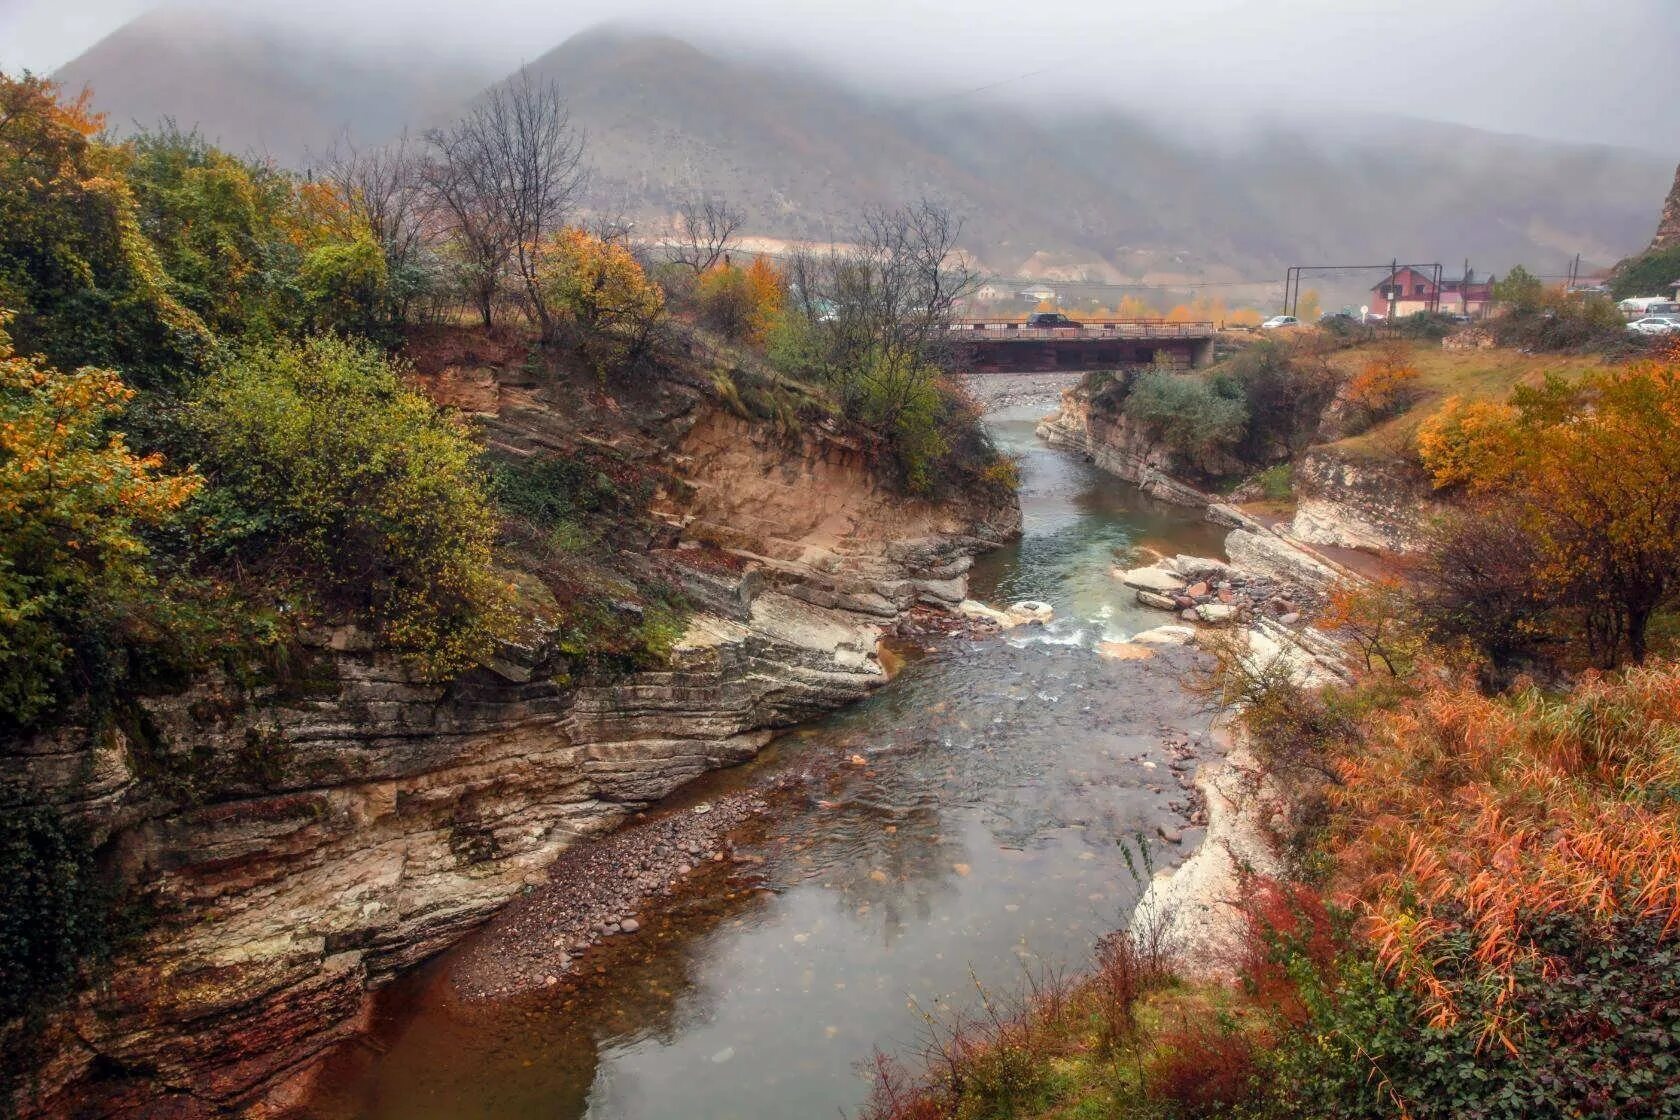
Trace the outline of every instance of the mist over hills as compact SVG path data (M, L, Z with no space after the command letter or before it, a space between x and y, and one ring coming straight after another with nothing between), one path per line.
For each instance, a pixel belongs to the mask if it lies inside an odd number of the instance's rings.
M1673 163L1643 152L1495 134L1460 126L1408 120L1305 124L1278 121L1234 137L1180 131L1095 103L1059 111L1013 105L998 96L902 98L885 89L863 89L793 60L726 55L659 34L600 28L571 38L528 64L566 93L575 124L587 131L592 207L657 230L680 198L705 189L726 196L748 214L748 232L779 239L844 240L850 219L863 205L929 195L965 216L968 246L990 267L1006 274L1151 281L1271 279L1290 263L1468 259L1485 274L1517 263L1553 273L1578 252L1592 264L1609 264L1648 241ZM444 119L499 76L472 60L352 49L229 15L163 10L126 25L54 75L73 88L87 83L117 128L169 117L236 151L251 150L301 168L343 131L368 144Z

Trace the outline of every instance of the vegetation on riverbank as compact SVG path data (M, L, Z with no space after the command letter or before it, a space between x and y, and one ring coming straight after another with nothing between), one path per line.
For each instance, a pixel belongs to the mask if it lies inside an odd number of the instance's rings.
M689 603L645 555L663 531L649 510L657 489L676 478L644 445L676 431L631 415L674 385L800 438L804 426L863 448L885 484L919 496L948 497L974 485L1006 497L1007 465L985 439L972 404L942 376L936 342L966 281L949 270L957 224L932 204L863 218L875 238L856 254L803 262L797 280L763 262L732 264L730 230L695 228L717 252L688 266L574 210L584 150L551 86L516 80L419 144L337 156L314 178L232 155L172 126L115 143L89 108L38 77L0 79L0 737L69 733L145 747L153 729L139 700L216 672L243 686L292 673L302 642L350 625L426 683L444 687L540 629L553 655L543 671L565 684L659 665L683 630ZM86 883L91 843L20 777L0 780L1 871L18 888L8 907L32 921L5 927L0 962L21 1002L4 1009L0 1043L29 1033L19 1014L63 993L105 942L105 896ZM478 424L426 395L442 378L430 353L471 336L495 376L564 387L578 405L546 445L488 448ZM579 434L592 407L618 426L602 440ZM197 796L189 774L163 795ZM613 445L641 441L638 462Z
M1247 931L1232 960L1176 960L1145 910L1139 926L1105 939L1087 976L1037 986L1019 1006L960 1023L932 1024L919 1078L882 1059L870 1120L994 1117L1663 1117L1680 1109L1680 669L1654 652L1644 636L1654 614L1675 606L1680 534L1680 354L1518 385L1509 400L1449 405L1424 424L1420 454L1442 484L1473 489L1479 504L1439 529L1414 577L1339 588L1319 624L1356 654L1353 680L1310 692L1282 664L1257 664L1244 643L1210 644L1217 661L1204 686L1229 713L1263 770L1295 790L1294 819L1271 837L1291 870L1276 880L1247 873L1231 905Z

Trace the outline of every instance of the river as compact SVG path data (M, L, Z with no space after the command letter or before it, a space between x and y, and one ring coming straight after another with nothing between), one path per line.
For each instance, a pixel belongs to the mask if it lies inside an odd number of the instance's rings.
M1023 537L978 561L971 594L998 605L1029 598L1052 604L1055 621L989 638L947 637L913 653L896 679L864 702L778 738L754 763L702 779L656 812L685 812L704 799L781 782L768 810L733 837L741 862L706 866L633 936L619 936L583 959L579 976L540 991L491 1000L464 998L451 979L460 955L485 949L469 941L386 988L374 1004L370 1034L329 1061L304 1114L317 1119L757 1120L839 1116L857 1107L870 1088L863 1066L874 1048L904 1051L929 1015L976 1006L980 994L1016 991L1026 970L1082 966L1095 938L1123 923L1149 873L1178 861L1201 837L1184 819L1183 774L1212 751L1200 706L1177 683L1196 655L1168 647L1149 660L1106 660L1094 646L1170 620L1136 605L1110 573L1116 560L1142 548L1219 555L1222 532L1036 441L1032 430L1048 399L1009 406L988 417L999 445L1022 456ZM1157 827L1182 830L1182 846L1155 840Z

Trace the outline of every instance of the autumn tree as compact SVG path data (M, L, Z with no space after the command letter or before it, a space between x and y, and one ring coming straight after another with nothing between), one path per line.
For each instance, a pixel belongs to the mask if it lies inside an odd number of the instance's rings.
M26 725L72 689L97 692L106 685L107 663L127 642L142 640L159 625L144 530L166 520L200 485L196 476L166 472L160 455L137 455L110 425L135 396L116 373L88 367L64 373L38 358L16 356L0 315L0 725Z
M1314 322L1320 317L1321 311L1320 296L1316 289L1307 289L1298 294L1295 314L1303 322Z
M1475 427L1465 427L1466 406L1457 407L1458 420L1427 425L1420 433L1420 451L1438 484L1458 484L1501 505L1498 515L1520 522L1536 544L1540 574L1559 601L1578 611L1589 647L1602 665L1645 659L1649 621L1680 592L1680 360L1668 358L1597 373L1573 383L1552 376L1539 388L1520 388L1511 396L1515 414L1506 425L1498 423L1499 414L1484 412Z
M124 175L124 156L96 139L104 121L89 110L87 96L64 102L55 83L28 75L15 79L0 73L0 298L15 314L9 328L20 352L42 354L59 369L91 364L118 366L143 385L173 381L205 359L210 339L205 324L175 297L154 249L147 238L137 203Z
M547 314L557 329L570 329L578 346L604 375L610 366L632 361L644 353L665 308L662 290L648 277L623 241L605 241L577 227L566 227L549 239L542 249L538 286Z
M760 344L765 342L786 300L786 285L782 277L766 258L759 256L746 268L721 262L700 276L697 292L700 314L708 326L729 338Z
M1159 311L1140 296L1132 295L1126 295L1121 299L1116 310L1119 318L1124 319L1139 319L1159 317Z
M688 199L678 205L674 234L664 247L666 260L689 271L697 279L723 263L738 240L738 234L745 221L743 214L724 200L709 194Z
M425 182L436 205L449 215L464 267L464 278L485 327L493 324L495 301L510 267L526 304L544 342L552 338L555 326L540 292L544 250L574 208L585 184L582 135L572 127L565 103L554 83L537 80L523 68L515 77L490 89L458 122L425 134L433 155L424 168Z

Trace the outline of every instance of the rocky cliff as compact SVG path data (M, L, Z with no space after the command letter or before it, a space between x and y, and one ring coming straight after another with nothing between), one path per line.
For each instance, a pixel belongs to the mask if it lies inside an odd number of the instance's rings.
M1202 469L1181 459L1118 408L1124 392L1091 392L1081 385L1064 391L1058 411L1040 422L1036 433L1051 445L1079 452L1100 468L1139 486L1145 492L1163 500L1193 507L1207 506L1209 497L1180 479Z
M1437 507L1430 499L1430 487L1420 468L1411 462L1353 459L1329 449L1314 449L1296 459L1292 478L1297 504L1290 532L1296 539L1309 543L1395 553L1413 552L1422 547L1425 526Z
M1674 183L1665 201L1660 218L1658 228L1648 251L1653 252L1666 250L1680 245L1680 167L1677 167Z
M878 477L857 442L834 430L789 435L729 412L701 386L672 381L625 395L486 362L486 355L461 351L422 365L418 375L436 395L477 416L492 447L510 454L570 454L586 446L660 466L650 529L622 546L681 588L693 609L664 666L606 682L575 684L556 674L558 633L538 592L529 639L507 647L495 662L445 686L421 683L350 624L302 632L283 670L258 676L208 673L174 694L143 697L113 726L96 730L76 721L0 748L2 772L33 787L93 830L102 863L119 882L140 891L151 918L103 979L46 1028L42 1051L50 1056L16 1104L23 1116L203 1116L255 1108L325 1048L358 1029L368 987L456 940L541 874L558 853L605 831L703 771L748 759L782 726L857 699L886 678L875 649L883 627L913 603L960 601L970 556L1016 529L1013 502L953 506L906 500Z

